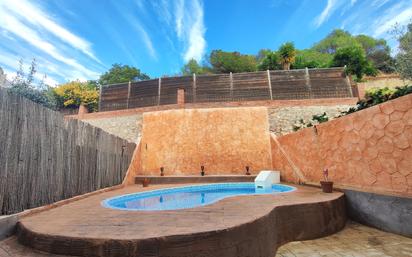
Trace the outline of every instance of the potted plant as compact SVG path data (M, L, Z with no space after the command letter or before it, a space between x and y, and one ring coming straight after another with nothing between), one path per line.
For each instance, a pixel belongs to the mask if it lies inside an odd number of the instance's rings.
M323 170L323 173L324 181L320 181L321 186L324 193L332 193L333 189L333 182L331 181L329 181L328 174L328 170L327 168Z
M148 187L150 183L150 180L148 178L144 178L142 182L143 187Z

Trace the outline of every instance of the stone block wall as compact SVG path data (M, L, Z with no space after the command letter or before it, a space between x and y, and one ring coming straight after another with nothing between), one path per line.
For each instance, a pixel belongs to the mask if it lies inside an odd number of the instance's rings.
M326 113L330 119L334 118L340 115L342 111L346 111L355 105L346 105L324 106L295 106L287 107L269 108L269 117L270 131L274 133L278 136L284 135L289 133L294 132L293 127L298 124L300 119L302 119L306 122L311 120L313 115L317 115L321 114Z
M327 167L330 171L330 177L336 184L376 192L386 192L403 196L412 196L412 95L408 95L319 125L314 128L308 128L273 139L272 144L273 167L281 171L282 178L287 181L299 181L319 183L322 178L322 170Z

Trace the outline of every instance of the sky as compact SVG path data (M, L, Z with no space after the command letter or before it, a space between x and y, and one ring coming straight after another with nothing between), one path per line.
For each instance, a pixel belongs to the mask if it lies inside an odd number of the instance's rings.
M308 48L337 28L346 30L353 34L366 34L374 37L386 39L394 50L398 46L390 32L395 24L404 25L412 21L412 0L168 0L0 0L0 65L6 73L11 78L18 68L18 61L22 59L26 69L34 57L37 63L37 79L44 79L47 84L54 85L77 79L82 80L96 79L115 63L131 65L152 77L178 74L183 64L192 58L202 62L211 50L237 51L248 54L256 54L261 49L266 48L275 50L285 41L293 41L298 49Z

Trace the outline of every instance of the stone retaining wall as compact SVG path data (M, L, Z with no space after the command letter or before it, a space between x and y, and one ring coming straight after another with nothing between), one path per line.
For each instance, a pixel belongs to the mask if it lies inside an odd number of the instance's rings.
M111 134L115 135L119 137L135 143L137 138L141 136L142 114L134 114L134 115L114 117L93 119L83 119L82 121L86 122L94 126L102 129Z
M325 112L328 116L331 119L340 115L342 111L346 111L354 105L337 105L335 106L303 106L287 107L271 108L268 110L269 116L270 131L274 133L278 136L284 135L289 133L294 132L293 127L302 119L306 122L312 119L312 116L322 114Z

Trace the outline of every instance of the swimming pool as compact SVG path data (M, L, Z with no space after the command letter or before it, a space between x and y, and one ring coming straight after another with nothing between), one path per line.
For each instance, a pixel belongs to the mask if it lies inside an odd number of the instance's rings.
M255 183L217 183L215 184L198 185L170 188L162 189L136 193L118 196L106 199L101 203L104 207L121 210L144 211L174 210L192 208L206 205L214 203L224 198L233 196L244 195L269 194L273 194L292 191L296 189L291 186L279 184L274 184L271 189L267 190L255 189Z

